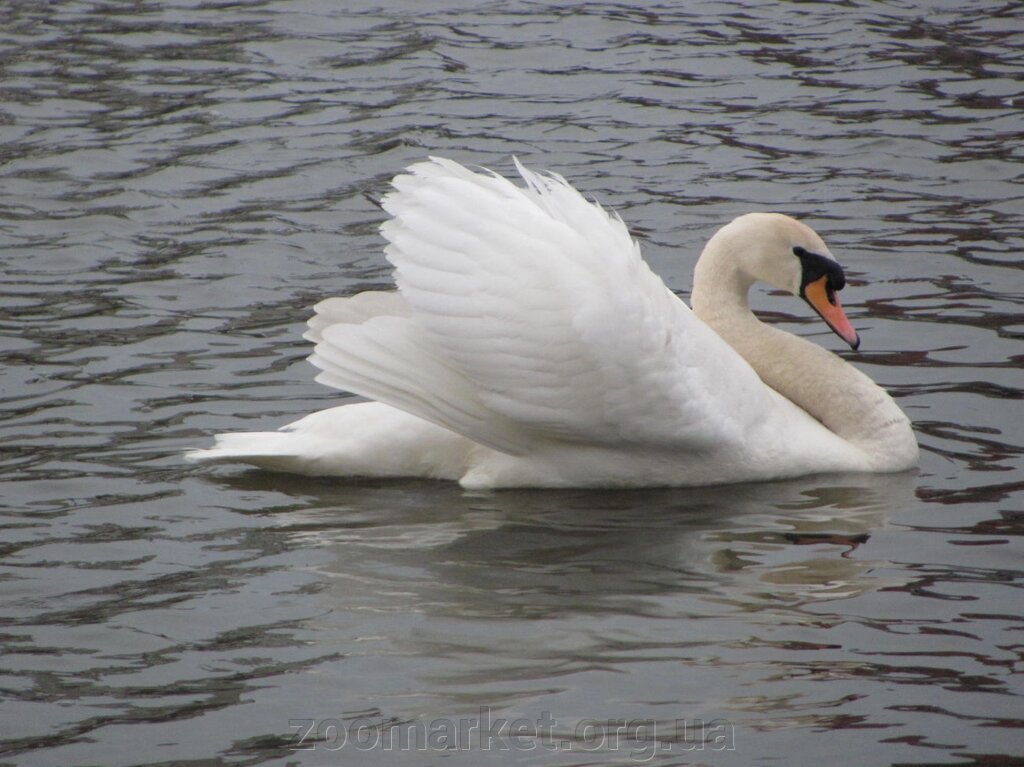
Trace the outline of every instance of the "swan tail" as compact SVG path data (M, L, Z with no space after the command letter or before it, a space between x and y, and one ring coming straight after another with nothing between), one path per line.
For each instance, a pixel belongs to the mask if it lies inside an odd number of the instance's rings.
M306 440L299 439L293 432L265 432L225 433L216 435L213 447L187 451L184 456L186 460L199 463L244 463L268 470L302 474L315 472L309 465L316 452Z
M317 305L305 337L316 345L310 361L321 370L316 379L327 386L367 397L375 402L349 404L314 413L275 432L219 433L212 448L189 450L184 456L189 461L207 463L244 463L268 470L316 476L415 476L458 479L466 469L467 455L477 444L515 455L527 439L518 426L483 405L473 382L446 362L423 331L410 319L411 308L397 292L369 291L352 296L328 298Z
M367 402L344 405L313 413L274 432L258 432L217 434L213 447L188 451L185 455L186 460L199 463L244 463L266 470L313 476L416 477L459 479L466 470L473 444L457 434L379 402Z

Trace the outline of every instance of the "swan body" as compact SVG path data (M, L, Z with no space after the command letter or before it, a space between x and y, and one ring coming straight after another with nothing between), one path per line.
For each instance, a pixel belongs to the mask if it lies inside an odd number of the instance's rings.
M310 361L320 369L317 381L374 400L321 410L272 433L218 434L214 447L188 453L192 460L247 463L267 469L322 476L421 477L456 480L468 488L524 487L697 485L772 479L824 472L890 472L916 466L919 451L909 421L887 393L854 367L822 347L758 321L747 304L747 290L758 279L805 298L839 335L855 347L859 341L834 293L843 287L843 273L824 243L809 227L781 214L755 213L739 217L718 231L705 247L695 270L691 310L650 270L620 219L586 200L559 176L534 173L517 164L526 188L491 173L471 171L449 160L434 158L397 177L382 206L392 216L382 227L399 290L327 299L316 306L306 337L316 345Z

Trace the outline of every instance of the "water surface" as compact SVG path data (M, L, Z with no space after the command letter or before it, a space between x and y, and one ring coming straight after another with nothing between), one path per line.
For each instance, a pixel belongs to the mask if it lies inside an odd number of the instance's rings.
M481 764L824 764L843 754L858 764L1015 764L1024 752L1021 679L1024 474L1021 407L1024 322L1020 5L1000 2L564 3L374 2L135 3L12 0L0 8L0 205L1 333L0 764L32 765ZM817 477L764 485L683 490L466 493L446 483L322 481L183 465L179 452L222 430L269 429L345 398L314 384L300 332L317 299L390 285L376 203L394 173L431 153L511 172L511 157L558 171L626 219L653 267L684 297L697 252L718 225L750 209L776 209L804 218L823 234L851 276L844 302L865 343L851 360L891 390L914 421L923 452L920 472L890 477ZM838 351L842 346L797 302L762 292L754 300L768 320Z

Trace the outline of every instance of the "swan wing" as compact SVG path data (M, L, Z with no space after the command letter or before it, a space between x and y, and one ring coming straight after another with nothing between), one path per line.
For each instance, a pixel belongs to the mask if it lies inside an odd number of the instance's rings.
M584 198L560 176L534 173L517 164L526 188L488 172L475 172L449 160L434 158L397 177L382 204L392 218L382 226L400 294L389 315L364 321L314 322L311 332L320 343L312 361L324 370L320 380L391 404L513 455L529 451L547 439L603 445L633 444L691 449L740 440L765 403L766 389L746 362L689 310L648 267L622 221ZM325 306L324 316L344 311L341 306Z

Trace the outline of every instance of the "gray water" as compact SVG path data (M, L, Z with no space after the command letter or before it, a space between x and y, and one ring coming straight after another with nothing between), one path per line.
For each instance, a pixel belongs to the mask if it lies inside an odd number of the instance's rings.
M0 581L0 765L555 765L1024 764L1023 447L1024 282L1021 186L1024 12L1019 3L994 1L583 3L434 1L135 2L6 0L0 7L0 180L2 525ZM864 341L860 352L842 354L891 390L913 420L923 451L920 472L891 477L826 477L716 489L467 493L448 483L320 481L183 464L179 452L225 430L268 430L346 397L313 384L302 324L319 298L389 285L376 203L394 173L431 153L511 172L511 157L560 172L627 221L653 267L684 297L700 246L729 217L754 209L785 210L816 226L848 270L844 302ZM768 320L838 351L842 345L797 301L761 292L755 301Z

